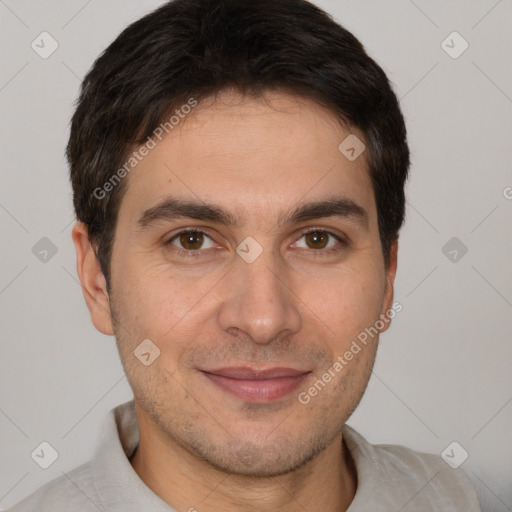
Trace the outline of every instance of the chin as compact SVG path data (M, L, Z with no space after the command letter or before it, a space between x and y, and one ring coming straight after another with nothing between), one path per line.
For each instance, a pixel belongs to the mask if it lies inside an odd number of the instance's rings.
M307 443L301 442L294 443L289 440L278 442L269 442L264 446L260 443L245 440L241 441L230 440L225 446L208 446L206 450L195 450L195 455L200 457L204 462L218 470L231 475L237 475L242 477L263 478L269 478L283 475L293 472L306 464L327 447L329 441L323 442L317 441Z

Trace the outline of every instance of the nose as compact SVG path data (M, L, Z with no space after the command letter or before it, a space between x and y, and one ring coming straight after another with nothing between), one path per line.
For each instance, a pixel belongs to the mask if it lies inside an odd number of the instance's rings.
M230 334L239 335L241 331L256 343L261 344L268 344L278 336L289 335L299 331L301 326L301 316L298 307L299 300L287 278L287 272L284 264L269 251L264 251L254 262L248 263L241 258L237 258L224 286L223 300L219 313L219 322L222 329Z

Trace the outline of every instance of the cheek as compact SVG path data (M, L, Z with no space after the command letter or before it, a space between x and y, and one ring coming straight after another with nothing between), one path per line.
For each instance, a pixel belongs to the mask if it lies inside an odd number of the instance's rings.
M142 270L142 265L137 270L133 264L132 273L126 272L127 279L123 284L120 291L119 311L118 315L130 333L131 337L137 340L130 343L124 338L125 351L132 350L144 339L151 339L160 350L159 360L168 369L174 368L182 353L191 346L191 341L199 336L205 324L205 315L208 315L208 301L211 297L204 298L208 289L209 279L205 277L192 282L175 272L171 275L167 266L157 265Z
M142 256L133 255L130 259L126 258L120 265L121 269L118 274L123 276L118 281L118 290L123 299L126 314L130 315L130 323L146 327L153 326L158 329L160 323L165 324L169 327L176 322L186 309L189 302L193 299L190 292L176 279L169 273L168 265L150 263Z
M315 314L310 317L313 326L321 323L328 327L327 333L330 341L325 340L329 345L335 357L346 352L354 340L369 327L373 326L378 319L381 312L383 289L381 282L382 277L376 273L360 273L348 271L340 274L321 286L310 286L299 296L304 297L304 301Z

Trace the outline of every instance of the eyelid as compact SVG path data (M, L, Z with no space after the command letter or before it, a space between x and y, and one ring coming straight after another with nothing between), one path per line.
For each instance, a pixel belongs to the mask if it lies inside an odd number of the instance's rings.
M332 236L337 239L341 242L348 243L350 239L346 235L333 231L329 228L317 226L308 226L304 231L300 231L300 237L312 232L320 232L325 233Z
M164 241L164 245L168 245L180 236L184 234L191 233L200 233L208 237L214 242L213 236L209 232L206 228L191 227L189 228L184 228L175 233L165 242ZM186 252L198 252L201 250L191 251L190 250Z
M300 231L300 236L295 240L294 244L304 236L310 233L320 232L326 234L330 237L335 239L338 243L336 246L325 249L318 249L300 248L298 250L307 251L316 257L320 257L323 255L331 255L336 253L345 248L349 245L350 241L348 237L343 234L339 234L328 229L329 228L321 227L310 226Z

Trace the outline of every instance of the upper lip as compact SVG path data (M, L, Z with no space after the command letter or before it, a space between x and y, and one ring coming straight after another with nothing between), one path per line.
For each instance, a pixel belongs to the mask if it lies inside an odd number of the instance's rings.
M218 375L229 378L243 380L265 380L282 377L291 377L309 373L309 370L303 370L286 367L276 367L264 369L253 369L249 367L226 367L222 368L209 370L200 370L206 373Z

